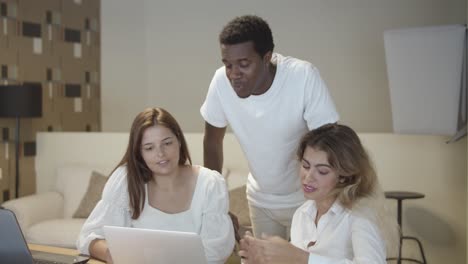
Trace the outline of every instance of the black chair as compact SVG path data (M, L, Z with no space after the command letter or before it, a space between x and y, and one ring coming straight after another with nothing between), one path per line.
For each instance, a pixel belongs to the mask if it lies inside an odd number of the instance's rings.
M400 237L400 242L398 254L398 257L387 258L387 260L396 260L398 264L401 264L402 260L407 261L425 264L427 263L422 244L416 237L408 236L403 236L402 225L402 201L408 199L418 199L426 197L424 194L414 192L396 191L389 191L384 193L387 199L393 199L397 200L398 204L398 212L397 219L401 230ZM417 241L421 253L422 261L417 259L409 258L402 257L402 244L405 239Z

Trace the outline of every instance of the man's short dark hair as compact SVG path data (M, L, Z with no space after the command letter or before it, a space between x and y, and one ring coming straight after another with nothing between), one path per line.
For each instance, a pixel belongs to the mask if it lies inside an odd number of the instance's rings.
M267 22L261 18L257 16L253 15L246 15L244 16L237 17L232 20L224 27L219 36L219 40L221 44L230 45L242 43L246 42L251 41L253 42L255 51L262 57L269 51L273 51L274 47L273 38L271 30Z

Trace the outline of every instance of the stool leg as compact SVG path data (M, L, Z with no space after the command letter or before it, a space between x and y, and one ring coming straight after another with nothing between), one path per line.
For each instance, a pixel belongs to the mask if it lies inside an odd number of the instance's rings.
M400 227L402 231L402 200L398 200L397 207L397 218L398 224Z
M402 239L410 239L416 241L419 247L422 259L423 260L422 263L427 264L426 259L422 245L422 243L420 242L418 238L409 236L403 236Z
M402 250L402 245L403 241L402 234L403 233L402 228L402 200L398 200L398 204L397 211L398 209L397 216L398 223L400 227L400 239L398 255L397 263L400 264L401 264Z
M426 259L422 245L422 244L417 238L416 241L417 241L420 248L421 254L423 259L423 263L426 264L426 262L427 264Z

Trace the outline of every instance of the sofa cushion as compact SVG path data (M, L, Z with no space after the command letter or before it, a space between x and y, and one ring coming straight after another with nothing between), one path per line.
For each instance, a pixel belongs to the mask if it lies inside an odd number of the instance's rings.
M86 219L55 219L53 220L44 221L31 226L25 233L25 236L28 243L31 243L47 245L62 247L72 248L76 248L76 240L77 240L82 227Z
M57 168L57 178L56 187L58 191L62 193L64 197L64 218L72 218L72 216L76 211L80 203L86 192L91 175L96 166L88 165L82 165L79 164L75 165L68 165Z
M73 218L87 218L91 213L94 208L101 198L103 190L108 178L105 176L95 171L93 171L89 182L87 190L82 199L77 209L73 215Z

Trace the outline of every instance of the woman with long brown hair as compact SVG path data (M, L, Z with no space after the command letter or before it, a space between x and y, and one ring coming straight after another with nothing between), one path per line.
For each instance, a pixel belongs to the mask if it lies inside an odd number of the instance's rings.
M232 223L228 213L229 202L226 184L222 176L218 172L199 166L192 165L187 144L181 129L177 122L172 115L162 108L148 108L137 115L133 122L130 133L128 145L125 155L111 175L104 189L102 197L85 223L78 239L77 246L81 252L111 263L112 258L108 249L103 230L104 225L191 232L198 233L202 239L207 259L210 263L223 263L232 252L234 245L234 233Z

